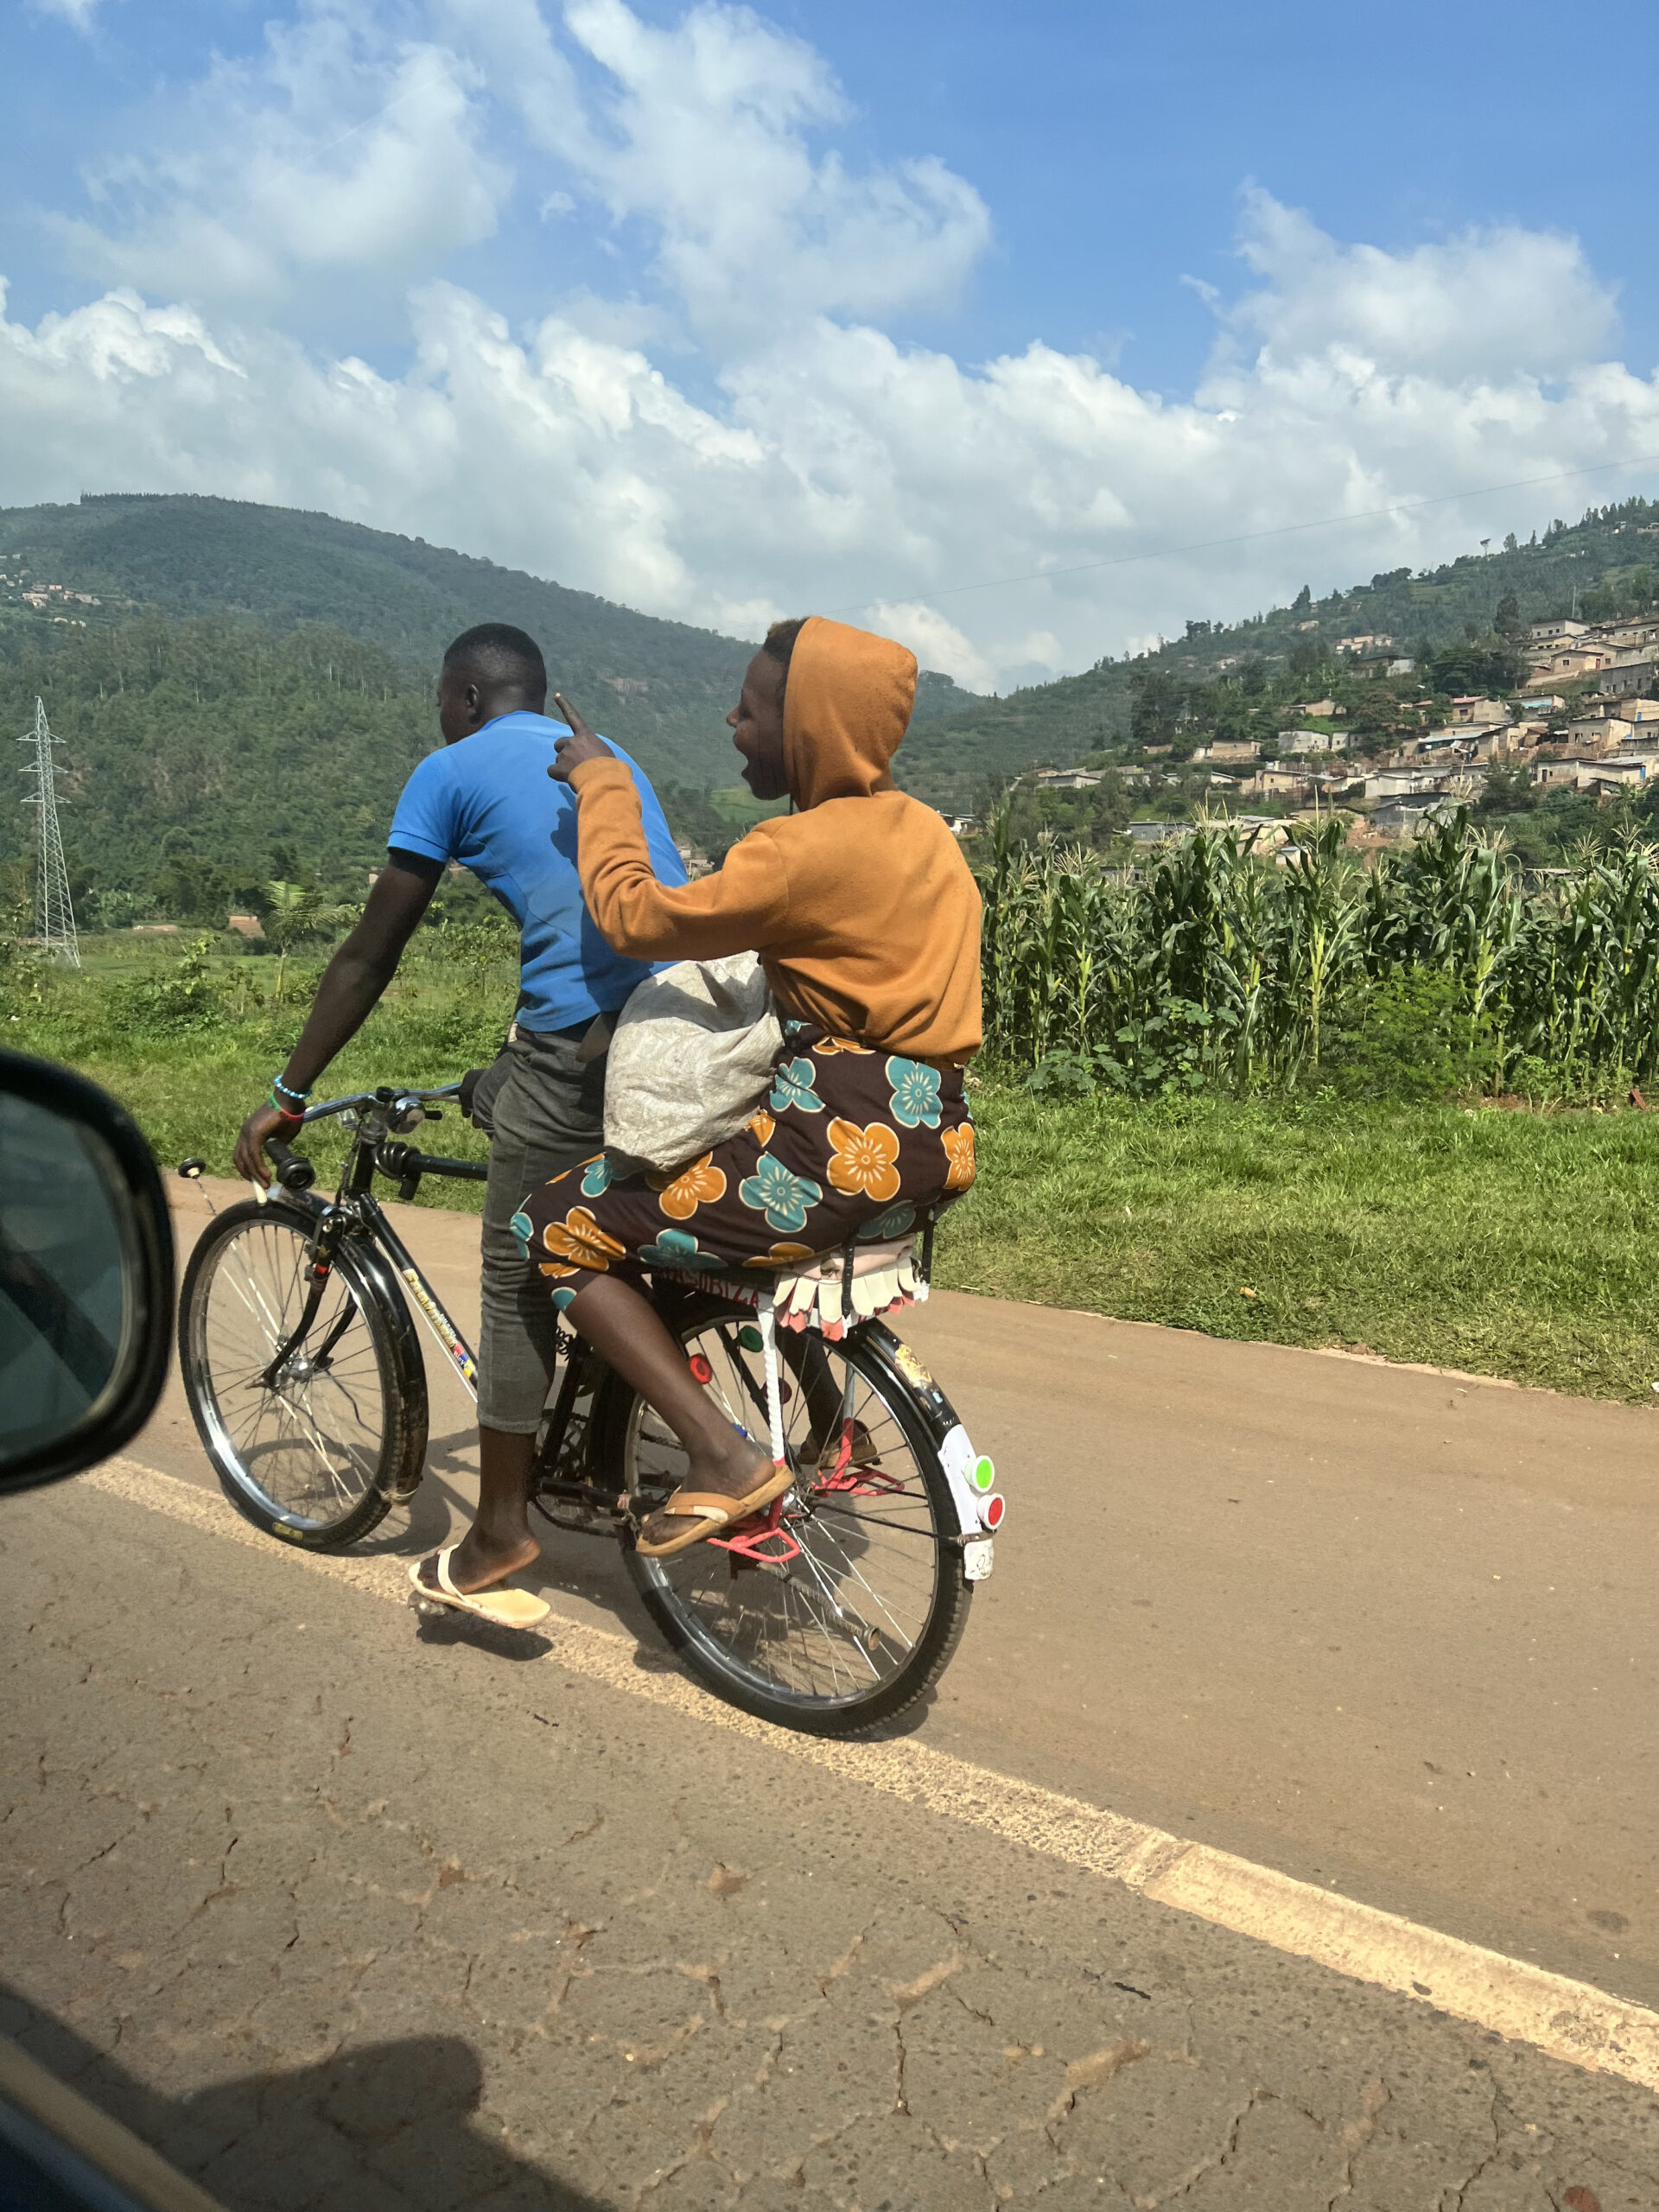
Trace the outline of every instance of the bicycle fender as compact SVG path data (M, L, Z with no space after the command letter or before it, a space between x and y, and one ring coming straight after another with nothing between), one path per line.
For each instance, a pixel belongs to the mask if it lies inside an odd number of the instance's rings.
M382 1250L366 1233L354 1229L347 1230L341 1249L349 1252L351 1265L381 1294L388 1318L397 1336L400 1351L408 1357L420 1394L419 1414L425 1418L428 1398L425 1366L419 1335L408 1304L405 1282Z
M1005 1503L994 1491L995 1471L990 1460L976 1452L962 1422L937 1382L912 1349L880 1322L871 1322L862 1332L862 1338L906 1390L932 1435L957 1510L959 1534L965 1544L982 1542L1001 1524ZM988 1559L980 1573L989 1573Z

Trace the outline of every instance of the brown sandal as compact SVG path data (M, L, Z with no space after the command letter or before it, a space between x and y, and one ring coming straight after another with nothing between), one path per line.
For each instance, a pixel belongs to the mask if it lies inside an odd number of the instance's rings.
M641 1557L666 1558L685 1550L772 1504L791 1487L795 1476L787 1466L773 1465L757 1489L741 1499L718 1494L677 1490L661 1508L656 1509L671 1516L695 1517L698 1524L691 1530L656 1546L638 1539L635 1548Z

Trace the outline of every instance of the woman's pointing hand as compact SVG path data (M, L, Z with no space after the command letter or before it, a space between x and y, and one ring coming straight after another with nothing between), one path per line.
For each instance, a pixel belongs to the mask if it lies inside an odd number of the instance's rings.
M568 723L570 734L558 741L555 760L547 772L553 779L568 784L574 770L588 760L613 757L605 741L597 735L562 694L554 694L554 702L561 717Z

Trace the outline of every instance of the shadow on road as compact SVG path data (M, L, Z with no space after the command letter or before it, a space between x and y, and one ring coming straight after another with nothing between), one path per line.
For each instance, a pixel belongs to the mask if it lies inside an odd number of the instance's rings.
M547 1659L556 1650L554 1641L535 1630L503 1628L458 1611L451 1611L418 1619L416 1635L421 1644L442 1648L463 1643L517 1664Z
M603 2212L598 2201L565 2188L550 2173L515 2157L474 2121L484 2088L479 2056L461 2037L436 2033L364 2044L314 2066L237 2075L175 2100L159 2095L15 1991L0 1983L0 2028L102 2112L116 2119L234 2212L448 2212L460 2205L501 2212Z

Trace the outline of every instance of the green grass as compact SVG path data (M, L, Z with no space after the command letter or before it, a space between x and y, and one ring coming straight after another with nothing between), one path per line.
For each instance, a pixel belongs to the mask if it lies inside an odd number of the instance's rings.
M169 1033L136 1030L123 1021L118 991L102 987L110 974L162 976L192 940L188 935L113 963L92 940L90 986L72 977L48 977L41 1001L13 1001L0 1035L12 1048L66 1061L120 1097L143 1128L165 1171L191 1154L204 1157L212 1173L230 1174L234 1141L245 1117L264 1101L302 1024L318 970L315 953L289 962L285 1002L270 1003L277 962L271 957L234 957L214 963L213 980L226 1012L222 1022ZM429 957L410 961L364 1027L327 1071L316 1093L321 1098L391 1082L434 1088L495 1057L512 1015L517 969L499 965L480 971L456 970ZM486 1141L450 1107L421 1140L433 1152L471 1160L486 1156ZM435 1181L423 1185L416 1203L480 1211L482 1185ZM326 1173L338 1167L345 1140L332 1132L307 1137L303 1146Z
M1650 1402L1659 1358L1659 1114L1514 1113L1453 1105L1243 1104L1212 1099L1149 1106L1100 1099L1052 1104L987 1079L972 1091L980 1134L981 1179L940 1240L938 1279L949 1286L1202 1331L1216 1337L1353 1349L1499 1376L1559 1390Z
M1203 1096L1175 1103L1039 1101L989 1072L973 1082L981 1171L978 1186L940 1232L938 1278L948 1287L1199 1330L1220 1338L1357 1348L1580 1394L1650 1402L1659 1355L1659 1113L1507 1112L1444 1104L1240 1103ZM280 1007L268 1004L274 963L231 957L212 971L225 1016L216 1025L161 1035L134 1027L112 968L11 998L0 1033L10 1045L76 1065L129 1103L167 1167L193 1152L227 1173L236 1131L285 1057L308 1002L315 954ZM512 1011L512 970L456 971L430 955L412 963L322 1085L330 1095L387 1080L439 1083L493 1055ZM453 1112L426 1135L432 1150L478 1159L484 1141ZM163 974L184 948L177 939L122 957L121 972ZM428 1184L419 1203L479 1210L480 1185ZM326 1170L339 1160L337 1139L308 1145Z

